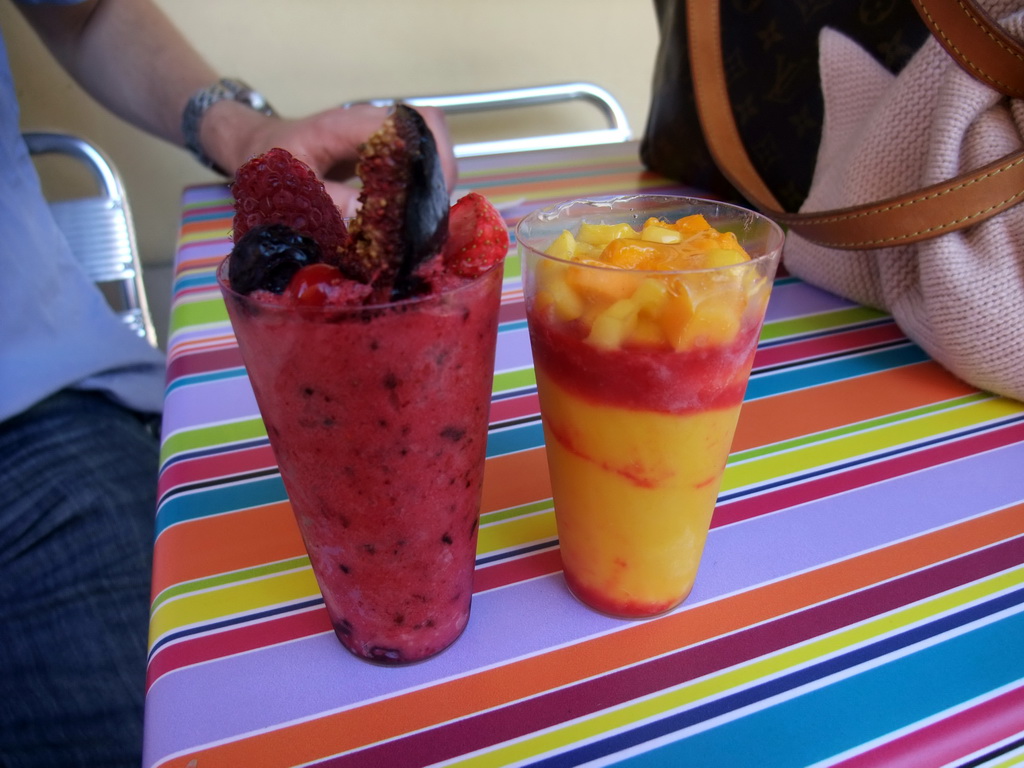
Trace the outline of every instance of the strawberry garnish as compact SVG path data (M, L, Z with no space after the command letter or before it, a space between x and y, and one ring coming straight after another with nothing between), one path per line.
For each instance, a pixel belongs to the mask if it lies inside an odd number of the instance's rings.
M448 239L444 251L444 260L447 268L464 277L476 277L506 258L509 245L508 230L499 212L480 194L471 192L460 199L450 210Z
M326 261L337 262L339 251L344 248L348 238L346 227L341 215L323 184L308 166L283 149L275 148L251 159L238 170L231 190L235 198L235 213L233 225L233 238L236 243L252 228L270 224L282 224L318 242Z

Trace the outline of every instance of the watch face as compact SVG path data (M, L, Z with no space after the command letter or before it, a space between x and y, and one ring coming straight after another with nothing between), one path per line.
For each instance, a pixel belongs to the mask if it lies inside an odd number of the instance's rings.
M268 114L272 114L272 110L264 97L260 94L251 90L247 90L244 94L247 101L253 109Z
M246 104L255 110L268 115L274 114L273 110L265 98L259 93L255 91L242 81L238 80L222 80L222 84L229 90L231 98L239 102Z

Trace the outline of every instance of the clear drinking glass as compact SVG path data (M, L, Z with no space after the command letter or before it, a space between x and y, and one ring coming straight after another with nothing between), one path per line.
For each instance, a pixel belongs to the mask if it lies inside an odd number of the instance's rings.
M356 656L382 664L400 664L423 660L450 646L464 630L469 617L502 276L502 268L494 268L469 283L438 294L374 306L344 307L295 307L234 292L227 282L227 261L218 271L218 280L277 462L333 626L341 643Z
M532 213L519 222L516 233L523 265L524 289L564 573L570 591L584 603L601 612L622 617L647 617L663 613L682 603L694 584L749 375L784 237L780 228L766 217L739 207L701 199L643 195L606 200L569 202ZM699 213L717 230L734 233L751 260L712 268L655 270L618 268L590 260L583 264L545 254L563 231L578 233L582 224L627 225L639 230L650 216L672 222Z

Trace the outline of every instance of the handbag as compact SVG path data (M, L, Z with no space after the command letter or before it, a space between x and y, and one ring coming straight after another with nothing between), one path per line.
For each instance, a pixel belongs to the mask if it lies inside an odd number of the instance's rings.
M818 69L818 36L823 26L839 30L870 52L889 72L898 73L930 34L908 0L726 0L719 5L722 49L728 78L729 93L743 142L763 177L786 210L797 210L809 191L821 129L823 106ZM685 0L653 0L660 40L655 59L651 105L640 149L644 164L661 174L738 203L743 198L719 171L706 146L699 125L689 64Z
M739 131L730 101L723 59L718 0L687 0L688 46L695 102L705 140L719 171L751 203L789 228L784 260L790 274L860 303L890 312L904 333L944 367L978 388L1024 400L1024 207L1017 206L1024 198L1024 45L1024 8L1019 0L914 0L914 6L931 35L897 74L886 70L854 41L829 28L820 34L819 66L824 117L809 191L798 212L789 212L756 170Z

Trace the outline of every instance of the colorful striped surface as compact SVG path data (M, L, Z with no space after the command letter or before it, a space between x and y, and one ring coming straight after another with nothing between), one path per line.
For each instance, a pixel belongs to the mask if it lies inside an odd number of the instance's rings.
M902 335L891 319L786 277L778 279L696 589L681 608L656 620L629 623L597 615L568 596L562 579L516 259L509 259L499 338L472 619L458 643L436 659L399 670L369 666L346 654L332 634L212 274L227 248L231 209L224 186L186 189L174 284L150 635L145 765L188 768L286 766L825 766L1015 765L1024 755L1024 405L979 392L951 377ZM681 189L639 167L635 144L464 160L460 187L480 191L500 206L511 224L533 207L570 197Z

